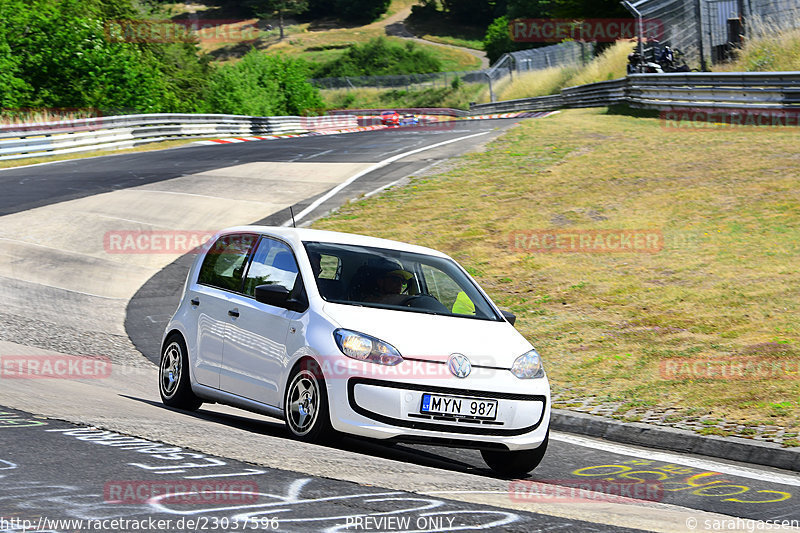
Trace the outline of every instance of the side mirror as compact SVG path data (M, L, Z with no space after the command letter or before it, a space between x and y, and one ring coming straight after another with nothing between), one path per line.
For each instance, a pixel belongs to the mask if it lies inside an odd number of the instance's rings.
M515 323L516 319L516 315L506 310L501 310L501 312L504 318L513 326Z
M258 302L277 307L288 308L289 297L290 293L289 289L281 285L268 284L260 285L255 287L255 297Z
M255 298L258 302L298 312L304 312L308 307L308 303L303 293L299 299L291 298L291 291L282 285L267 284L256 286L255 291Z

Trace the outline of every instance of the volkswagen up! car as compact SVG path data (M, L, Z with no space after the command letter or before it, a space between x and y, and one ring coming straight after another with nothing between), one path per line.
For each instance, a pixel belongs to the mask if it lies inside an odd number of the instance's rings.
M450 257L432 249L371 237L308 229L244 226L221 231L202 248L189 272L179 305L163 336L159 378L160 394L165 405L194 411L204 402L217 402L281 418L295 438L315 442L340 433L378 439L478 448L489 467L505 475L525 474L539 465L549 441L550 389L538 352L513 326L514 315L500 310L467 272Z

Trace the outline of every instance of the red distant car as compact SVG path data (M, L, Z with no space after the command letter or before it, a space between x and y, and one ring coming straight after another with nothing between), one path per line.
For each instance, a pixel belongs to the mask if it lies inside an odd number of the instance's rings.
M395 111L385 111L380 114L381 121L383 125L400 125L400 115Z

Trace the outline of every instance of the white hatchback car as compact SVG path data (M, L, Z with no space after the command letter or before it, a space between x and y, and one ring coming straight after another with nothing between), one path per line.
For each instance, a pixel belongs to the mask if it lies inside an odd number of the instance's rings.
M223 403L284 419L295 438L314 442L339 432L372 438L480 449L488 466L504 475L526 474L539 464L548 444L551 392L538 352L513 326L514 315L500 310L463 268L447 255L427 248L364 236L306 229L245 226L220 231L200 252L189 273L179 307L165 330L158 383L162 399L167 406L193 410L205 402Z

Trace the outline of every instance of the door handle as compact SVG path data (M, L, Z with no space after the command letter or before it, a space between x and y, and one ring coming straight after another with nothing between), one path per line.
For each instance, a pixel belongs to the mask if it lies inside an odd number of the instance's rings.
M200 302L198 298L192 298L190 301L191 305L195 306L199 306Z
M233 309L228 311L228 315L232 317L239 317L240 315L239 310L235 308Z

